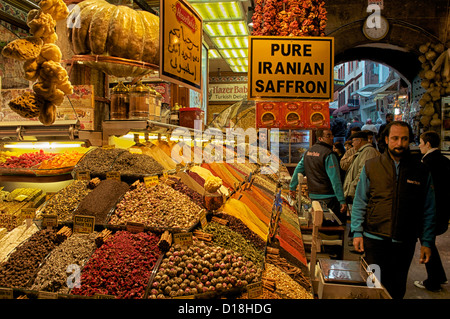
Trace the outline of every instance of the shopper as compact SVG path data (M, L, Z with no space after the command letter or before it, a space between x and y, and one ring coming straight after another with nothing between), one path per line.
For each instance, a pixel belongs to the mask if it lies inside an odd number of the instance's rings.
M423 154L422 161L427 167L430 170L435 190L436 202L436 227L435 236L441 235L447 231L450 217L450 210L447 205L446 197L450 195L450 160L443 155L439 149L440 141L439 135L433 131L424 132L420 137L420 142L419 147L422 154ZM441 284L447 283L447 277L441 261L440 255L435 244L431 246L431 256L429 262L425 264L427 272L427 279L423 281L415 281L414 285L420 288L425 288L431 291L437 291L441 290Z
M340 175L339 165L337 157L332 148L333 144L333 136L331 130L324 130L318 129L316 133L317 142L306 152L296 167L289 187L291 192L291 196L295 198L295 192L298 185L298 173L301 173L307 177L307 185L310 199L322 202L331 210L345 226L346 218L346 212L347 206L345 202ZM338 225L334 222L324 221L322 225Z
M358 184L360 174L364 165L367 160L376 157L380 155L380 154L373 146L368 140L368 134L364 131L360 131L353 134L352 137L353 147L356 151L355 158L347 171L343 185L344 193L345 197L350 197L352 202L355 194L356 188L357 182Z
M386 136L385 141L388 149L381 155L367 161L361 173L357 186L353 203L351 219L351 229L354 233L354 246L356 251L365 253L365 258L368 264L378 265L380 269L380 281L394 299L402 299L405 293L408 271L414 254L416 241L419 237L421 243L420 256L420 263L427 263L430 257L431 249L435 239L435 199L431 176L423 163L409 152L409 143L413 136L411 127L405 122L396 121L390 123L386 128Z
M330 127L333 134L334 138L333 142L339 142L337 141L344 143L346 134L347 132L347 122L343 117L342 111L337 114L337 118L335 118L332 122Z
M333 145L333 150L337 155L338 162L339 164L342 157L343 157L346 151L345 147L344 146L341 142L335 142ZM340 168L341 181L343 182L345 177L346 171Z
M380 125L377 136L376 135L377 142L377 146L380 153L383 153L386 148L384 131L387 125L393 121L394 117L392 113L387 113L385 117L386 118L386 122Z
M349 209L350 217L357 184L359 180L360 175L366 161L369 159L379 156L380 154L373 146L368 139L368 135L366 131L361 131L354 133L351 137L353 143L353 147L356 151L355 157L348 170L345 176L343 185L344 195ZM349 239L353 239L353 232L350 230L348 235Z
M349 126L347 132L346 136L346 140L349 139L349 138L353 132L352 133L352 128L359 127L361 129L363 125L363 123L358 120L360 119L356 116L355 116Z
M349 141L345 141L344 146L346 151L348 151L351 147L352 149L352 144L351 140L347 140Z
M379 133L378 132L376 126L373 124L371 119L369 117L366 121L366 124L361 127L361 130L367 130L371 131L375 134Z
M379 117L376 122L375 126L377 130L377 135L380 130L380 128L383 123L381 119Z
M347 151L341 159L340 162L340 167L345 171L347 171L351 164L353 160L356 155L356 151L353 147ZM351 130L352 135L356 132L362 131L360 127L353 127ZM351 142L351 136L346 140Z

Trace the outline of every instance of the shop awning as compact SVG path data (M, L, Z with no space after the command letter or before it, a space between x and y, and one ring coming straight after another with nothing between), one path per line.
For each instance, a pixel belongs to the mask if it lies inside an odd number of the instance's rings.
M400 78L395 78L384 85L380 88L374 91L373 94L378 94L382 93L386 95L386 94L390 94L398 92L398 83L400 80Z
M382 88L382 84L369 84L360 89L357 90L351 93L352 96L357 94L363 97L367 97L365 98L372 96L376 90L380 89L381 86Z

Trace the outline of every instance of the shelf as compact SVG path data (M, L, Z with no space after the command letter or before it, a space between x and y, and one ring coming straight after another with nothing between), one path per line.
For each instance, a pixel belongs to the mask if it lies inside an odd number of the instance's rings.
M19 175L4 175L0 176L0 181L5 182L19 182L40 183L47 183L65 181L73 179L71 174L62 174L64 175L46 176L31 176Z

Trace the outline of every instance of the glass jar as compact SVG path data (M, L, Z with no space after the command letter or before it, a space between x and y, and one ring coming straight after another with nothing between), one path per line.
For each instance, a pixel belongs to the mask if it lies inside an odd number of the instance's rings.
M155 90L156 92L156 96L155 113L155 119L159 121L161 120L161 113L162 99L162 95L160 93Z
M142 82L138 82L130 91L130 96L129 117L130 119L139 120L147 120L149 116L150 92L149 88L145 86Z
M121 80L117 85L111 89L111 93L110 116L110 120L124 120L128 119L129 111L129 89L124 85Z
M149 102L149 119L151 120L155 120L155 116L156 98L156 90L152 87L150 87Z

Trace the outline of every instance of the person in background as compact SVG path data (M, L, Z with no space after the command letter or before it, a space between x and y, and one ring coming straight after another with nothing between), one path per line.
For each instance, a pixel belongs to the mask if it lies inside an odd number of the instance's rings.
M383 120L382 122L381 118L378 118L375 125L376 129L377 129L377 133L379 132L380 128L381 124L382 126Z
M342 157L343 157L346 151L345 147L344 146L341 142L335 142L333 145L333 150L337 155L338 162L339 164ZM341 177L341 181L343 182L345 177L345 173L347 173L342 169L340 168Z
M367 138L370 143L376 148L377 148L376 138L375 135L377 134L370 130L361 130L367 134Z
M413 137L412 129L406 122L393 121L386 128L385 142L387 146L386 151L380 156L367 160L361 172L359 181L357 185L353 202L351 220L351 230L354 235L353 242L356 252L365 252L365 259L368 265L378 265L381 284L387 289L393 299L403 299L406 289L406 285L409 268L414 255L416 242L419 237L421 243L419 263L428 263L431 253L431 248L435 240L435 196L431 175L419 158L412 155L409 149L409 144Z
M436 199L436 227L435 236L441 235L447 231L450 218L450 210L447 206L447 198L450 194L450 160L442 154L439 149L440 141L439 135L433 131L428 131L420 135L420 142L419 147L422 154L423 154L422 161L427 167L430 170L434 186ZM415 286L433 291L441 291L441 284L449 283L438 251L435 244L431 246L431 256L429 262L425 264L427 273L427 279L423 281L414 281Z
M359 127L361 130L361 128L363 125L363 123L358 120L360 119L356 116L355 116L349 126L347 130L346 139L347 140L348 140L353 132L352 131L353 128L355 127Z
M356 155L356 151L353 147L347 151L341 159L340 162L340 167L345 171L347 171L353 160ZM361 131L360 127L353 127L351 131L353 135L356 132ZM346 140L351 142L351 138L349 137L350 138Z
M385 119L386 117L386 122L380 125L376 138L377 142L378 150L381 152L379 153L383 153L386 148L385 137L383 133L387 125L393 121L394 117L392 113L387 113Z
M334 138L333 142L339 142L337 141L344 143L347 130L347 122L343 117L342 111L337 114L337 118L336 118L331 122L331 126L330 127L333 134Z
M381 155L373 146L370 142L368 138L368 132L372 131L360 131L354 133L351 137L353 147L356 151L355 158L348 169L343 183L344 195L346 199L349 211L351 217L351 210L356 189L362 169L364 165L367 160L375 157ZM348 236L351 241L351 245L353 245L353 235L351 229Z
M346 151L348 151L351 147L352 149L352 141L350 140L346 141L345 140L344 146Z
M375 134L379 133L378 132L375 125L373 124L371 119L369 117L366 121L366 124L361 127L361 129L362 131L367 130L371 131Z
M346 214L347 206L345 200L340 177L339 163L336 155L333 151L333 136L331 130L324 130L318 129L316 133L317 142L305 153L293 172L292 178L289 186L291 198L295 198L296 194L296 189L298 185L298 173L301 173L307 177L307 185L310 199L322 202L339 218L341 222L345 225L346 221ZM324 221L322 225L338 225L334 222Z

